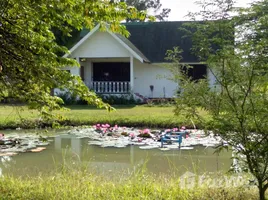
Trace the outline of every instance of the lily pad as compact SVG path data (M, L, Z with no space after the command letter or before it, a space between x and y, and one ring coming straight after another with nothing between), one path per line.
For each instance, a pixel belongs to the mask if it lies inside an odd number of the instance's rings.
M37 147L39 148L32 149L29 151L34 152L40 152L46 149L46 147Z
M0 155L0 157L5 156L13 156L19 154L15 152L1 152Z

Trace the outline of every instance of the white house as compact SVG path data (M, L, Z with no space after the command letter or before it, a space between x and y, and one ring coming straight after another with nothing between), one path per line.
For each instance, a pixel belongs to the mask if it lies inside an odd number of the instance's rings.
M74 58L80 63L80 68L65 67L73 74L81 76L87 86L92 89L97 93L108 94L122 94L131 92L149 98L166 98L175 96L178 84L165 78L159 78L159 75L164 76L169 76L170 72L167 68L163 67L165 61L165 54L168 49L172 49L175 46L180 46L184 50L182 62L193 65L194 67L190 75L197 79L207 76L210 80L213 76L206 70L206 66L200 64L190 51L191 45L191 41L183 38L182 32L178 29L184 22L144 22L142 23L126 23L126 28L130 33L130 37L126 38L119 34L113 33L109 31L103 32L99 30L100 26L98 25L93 29L84 35L81 35L81 39L70 49L70 53L63 56Z

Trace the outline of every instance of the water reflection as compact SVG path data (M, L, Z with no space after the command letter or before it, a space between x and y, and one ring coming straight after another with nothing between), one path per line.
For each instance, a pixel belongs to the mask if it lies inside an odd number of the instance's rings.
M126 148L105 148L88 144L89 139L81 139L71 135L64 135L56 136L48 146L46 150L39 153L33 153L29 152L16 155L16 156L7 158L1 157L0 166L0 173L4 174L23 175L31 176L32 175L37 175L41 173L51 173L58 169L58 167L64 163L70 167L75 168L79 165L84 166L98 172L103 173L120 172L123 170L134 170L146 164L148 171L157 174L168 174L173 173L182 174L186 171L190 171L198 173L220 171L218 170L228 171L231 164L230 152L225 152L219 155L214 154L214 149L197 146L192 150L180 150L176 149L168 151L162 151L158 149L142 150L137 146L129 146Z

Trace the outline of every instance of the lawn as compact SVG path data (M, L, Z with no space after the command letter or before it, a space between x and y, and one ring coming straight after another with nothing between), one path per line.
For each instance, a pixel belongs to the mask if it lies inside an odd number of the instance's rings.
M92 125L98 123L108 123L113 125L117 124L121 126L146 127L153 127L166 128L177 127L183 125L192 126L192 123L186 120L184 116L174 116L173 111L174 107L170 106L164 107L157 106L153 107L149 107L145 105L119 106L114 106L116 109L116 111L108 112L102 109L97 109L91 106L81 105L75 105L73 106L69 106L70 111L57 111L58 116L62 116L61 120L57 121L62 125L69 126ZM38 119L39 119L37 111L28 110L26 106L20 106L0 105L0 129L13 128L19 127L28 128L34 128L40 125ZM53 122L45 124L47 126L51 126Z

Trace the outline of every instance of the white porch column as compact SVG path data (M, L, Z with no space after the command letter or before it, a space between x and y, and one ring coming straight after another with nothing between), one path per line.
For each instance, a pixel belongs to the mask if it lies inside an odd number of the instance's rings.
M80 68L78 67L73 67L72 69L71 67L71 72L73 75L77 75L80 76ZM80 66L80 61L79 57L76 57L76 60L79 64Z
M130 59L130 90L133 91L134 87L134 69L133 71L134 61L133 56L131 56Z

